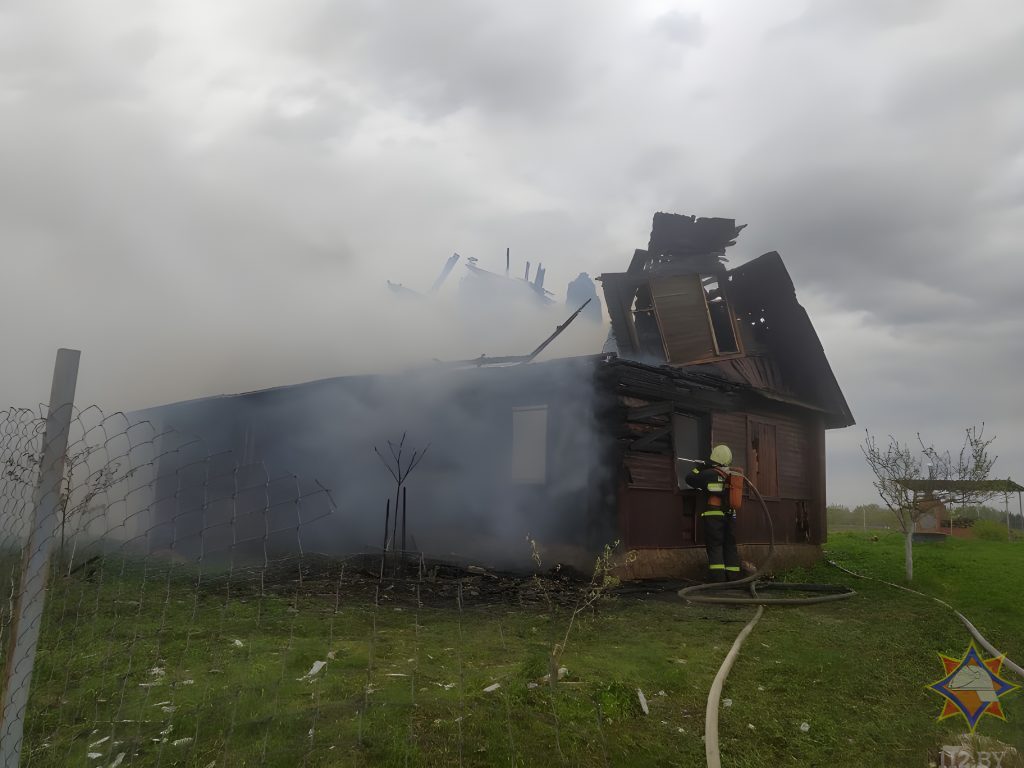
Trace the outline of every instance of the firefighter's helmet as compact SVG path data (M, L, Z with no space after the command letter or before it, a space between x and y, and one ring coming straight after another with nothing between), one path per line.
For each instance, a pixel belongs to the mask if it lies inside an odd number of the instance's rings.
M721 444L714 447L711 453L710 458L711 462L721 466L729 466L732 461L732 453L730 448L727 445Z

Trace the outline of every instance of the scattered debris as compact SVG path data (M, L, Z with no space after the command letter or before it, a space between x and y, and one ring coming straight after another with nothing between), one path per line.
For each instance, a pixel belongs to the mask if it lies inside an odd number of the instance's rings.
M495 691L501 687L501 683L493 683L483 689L483 692L489 693Z
M637 687L637 694L642 711L645 715L649 715L649 709L647 700L642 690Z
M297 679L298 681L311 680L323 670L327 662L320 660L316 660L313 664L309 671L303 676Z
M87 758L93 760L101 758L103 756L102 753L94 752L91 752L87 753Z
M233 639L232 644L236 647L240 648L244 647L244 644L242 640L238 639Z
M336 658L336 652L332 650L327 653L327 659L330 660L335 660Z
M733 702L731 698L723 698L722 703L723 707L728 708L732 706Z
M126 752L120 752L116 757L114 761L110 764L109 768L117 768L121 765L123 761L126 756Z
M106 736L96 741L89 745L89 749L93 749L109 740L110 736Z
M806 722L802 722L800 726L800 731L804 733L807 733L810 729L810 725Z
M755 726L751 723L748 723L747 727L751 730L755 730Z
M187 746L193 742L193 737L185 737L174 740L171 744L176 747Z
M534 681L536 685L531 686L529 683L527 687L536 687L541 684L546 684L551 682L551 676L550 673ZM557 671L557 681L560 681L568 675L568 669L565 667L559 667Z

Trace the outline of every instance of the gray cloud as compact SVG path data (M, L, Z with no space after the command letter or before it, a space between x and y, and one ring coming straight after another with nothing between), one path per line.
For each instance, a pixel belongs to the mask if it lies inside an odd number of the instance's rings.
M86 10L44 0L9 4L0 13L0 250L3 272L0 402L24 403L42 399L55 346L83 348L82 396L113 408L133 408L224 391L247 390L357 371L387 370L422 359L520 352L548 334L560 317L543 315L512 329L483 324L455 304L457 279L431 309L395 305L383 285L385 277L424 289L452 250L499 270L510 246L515 270L542 260L556 294L579 272L617 271L646 240L655 209L735 217L746 224L732 263L775 249L781 251L862 427L911 439L917 429L954 444L962 427L985 418L999 438L999 474L1012 474L1024 459L1017 396L1024 322L1017 308L1024 213L1024 119L1019 110L1024 14L1016 3L1001 0L983 14L965 4L829 2L710 4L525 3L490 5L451 0L425 6L368 2L110 3ZM855 503L871 499L855 428L829 435L830 485L835 499ZM576 353L599 347L601 334L572 328L551 352Z

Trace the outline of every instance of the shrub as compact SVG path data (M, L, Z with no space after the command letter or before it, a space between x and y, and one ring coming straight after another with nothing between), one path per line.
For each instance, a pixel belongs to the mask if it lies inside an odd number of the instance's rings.
M989 520L976 520L972 527L975 537L979 539L995 541L1008 541L1009 537L1007 529L1004 524Z

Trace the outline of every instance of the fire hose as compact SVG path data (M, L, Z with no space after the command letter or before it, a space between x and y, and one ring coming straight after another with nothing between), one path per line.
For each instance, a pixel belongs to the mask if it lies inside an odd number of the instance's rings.
M691 602L709 604L758 605L758 611L738 635L718 671L710 689L706 708L705 727L705 749L708 768L722 768L718 737L718 717L722 688L743 643L763 614L764 605L810 605L851 598L856 592L842 585L760 582L760 576L772 561L775 552L774 531L770 514L763 498L754 484L741 473L734 474L742 478L758 500L766 519L769 531L769 555L756 572L741 580L722 583L700 584L682 589L678 592L679 596ZM921 596L930 598L954 612L977 642L989 653L995 656L1003 655L988 642L964 615L940 599L909 588L856 573L830 560L828 564L856 578L873 580ZM766 598L761 593L774 590L787 590L824 593L819 595L791 598ZM737 589L745 586L750 596L738 597L708 594ZM1004 656L1005 665L1024 679L1024 669Z
M767 570L775 553L774 530L770 513L764 500L757 488L745 475L734 471L732 477L741 477L757 499L762 509L769 531L769 550L767 558L754 573L742 579L731 582L700 584L680 589L679 596L690 602L706 604L757 605L759 609L751 620L740 632L718 671L710 689L705 713L705 754L708 768L722 768L718 736L718 717L722 688L743 643L763 614L765 605L781 605L792 606L817 604L851 598L856 592L850 588L840 585L805 583L781 583L760 581L761 574ZM810 596L774 598L766 597L763 593L771 591L794 591L822 593ZM748 595L743 597L712 594L746 588ZM692 463L699 462L683 459Z

